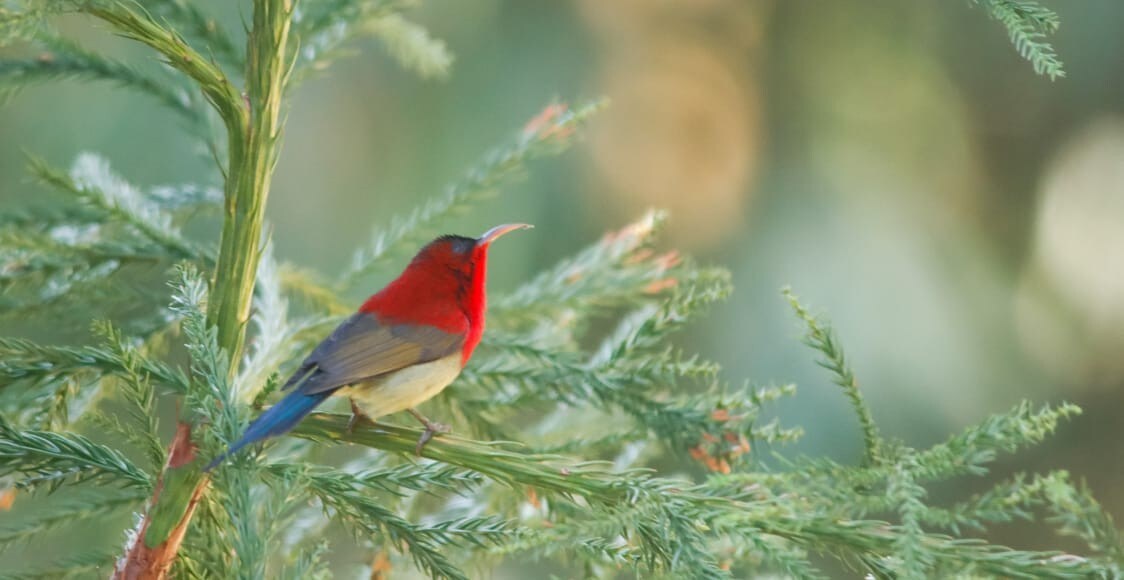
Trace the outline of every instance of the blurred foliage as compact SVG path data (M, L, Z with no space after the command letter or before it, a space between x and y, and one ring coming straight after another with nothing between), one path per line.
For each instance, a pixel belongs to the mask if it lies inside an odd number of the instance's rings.
M107 2L0 2L0 83L11 105L0 113L0 194L15 206L1 217L3 318L13 336L0 342L0 469L22 487L59 492L0 496L17 509L0 527L3 546L49 534L98 537L93 553L57 554L28 548L0 563L45 576L89 574L121 554L100 529L130 527L121 514L139 510L164 461L175 400L206 416L205 452L223 447L284 370L398 260L462 209L482 203L532 158L561 151L593 108L551 106L437 198L394 194L428 190L500 128L558 93L608 93L614 105L589 128L589 162L543 168L503 203L460 220L458 229L517 215L551 233L548 239L511 252L518 267L497 270L501 285L553 258L561 263L495 302L486 344L456 386L434 403L466 436L524 442L524 448L445 437L426 450L435 463L408 461L417 432L393 427L347 434L342 416L316 415L300 434L321 442L342 439L394 453L370 455L287 440L223 470L201 504L177 566L181 574L282 571L295 578L390 564L455 576L465 560L519 577L528 558L544 558L558 574L614 576L619 568L718 576L777 570L801 577L833 572L840 563L880 575L1119 576L1120 541L1108 513L1064 470L970 483L1005 453L1039 442L1078 408L1021 404L939 443L938 432L980 421L987 409L1060 386L1094 402L1082 423L1105 426L1103 393L1121 382L1118 275L1121 189L1118 123L1079 135L1055 164L1047 154L1068 128L1118 105L1122 84L1100 60L1115 32L1091 15L1121 12L1105 3L1059 17L1034 1L984 0L973 2L1001 25L1014 46L1007 58L977 14L962 7L837 3L815 9L761 2L425 5L407 17L404 2L305 1L295 11L291 43L293 118L271 201L276 251L267 243L257 272L252 339L235 375L204 314L212 288L196 271L215 268L218 206L230 194L229 149L218 128L238 123L248 57L233 8L154 0L139 9ZM771 412L765 404L793 390L728 387L714 364L689 353L713 350L733 375L809 377L776 319L777 301L740 299L685 335L680 327L731 292L730 275L652 248L658 212L567 259L575 245L627 214L652 204L672 208L669 237L733 263L741 295L769 296L783 280L814 291L843 317L855 354L845 359L833 332L790 297L813 345L856 411L863 438L841 438L846 406L792 397ZM1097 479L1119 434L1094 429L1066 458ZM85 9L165 55L166 66L64 14ZM52 192L31 200L17 180L20 147L52 159L77 157L69 172L33 157L30 172ZM1079 541L1059 552L1010 550L965 537L1012 538L1042 548L1056 546L1050 527ZM445 85L419 85L371 54L345 60L368 38L398 66ZM807 427L810 439L773 458L767 449L800 435L769 420L776 413ZM64 92L34 85L57 81L106 81L140 95L134 100L90 85ZM348 266L345 256L373 215L398 215L374 235ZM1030 75L1064 76L1049 35L1058 35L1071 78L1052 85ZM1039 210L1032 199L1037 165L1047 167ZM1002 523L1044 516L1052 525L1005 529ZM850 362L869 371L863 397Z

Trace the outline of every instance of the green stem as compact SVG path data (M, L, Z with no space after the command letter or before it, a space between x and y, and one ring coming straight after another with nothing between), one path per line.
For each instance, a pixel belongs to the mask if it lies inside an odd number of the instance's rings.
M606 462L578 462L559 456L525 453L512 450L510 444L487 444L443 434L430 442L422 450L423 457L475 471L507 485L529 485L544 491L578 495L601 501L614 502L626 495L628 490L619 478L622 474L609 470ZM386 451L413 455L422 430L379 423L372 428L348 430L349 416L315 413L304 419L293 431L294 435L319 440L350 442ZM648 479L645 472L633 472L638 486Z
M280 112L284 86L288 72L285 56L293 7L292 0L257 0L254 5L253 27L248 41L247 78L247 98L251 111L249 128L245 134L230 134L230 163L225 191L225 218L208 310L208 322L217 328L219 345L229 354L231 378L236 373L249 319L256 271L259 260L264 213L274 167L278 156L283 122Z
M120 4L90 5L88 12L112 25L118 32L160 51L169 64L195 80L223 120L227 132L228 158L225 187L225 216L208 309L208 322L217 329L218 345L230 356L229 376L236 374L252 300L266 205L272 172L278 156L283 121L280 114L284 86L289 70L285 58L293 7L292 0L255 0L252 27L248 38L247 93L244 99L218 67L198 54L177 35L149 18ZM153 576L162 577L175 559L179 542L208 480L190 440L191 423L181 425L188 434L178 450L187 456L185 461L169 461L143 527L143 540L131 548L122 570L143 566Z

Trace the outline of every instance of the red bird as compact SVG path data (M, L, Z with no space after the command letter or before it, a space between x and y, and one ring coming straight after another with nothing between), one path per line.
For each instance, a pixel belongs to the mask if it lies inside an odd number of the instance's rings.
M337 394L351 398L352 424L362 416L371 420L406 409L426 427L417 447L417 453L436 434L448 429L423 417L414 407L438 394L458 376L483 335L486 305L485 288L487 254L492 242L508 232L533 227L525 223L495 226L479 238L445 235L423 247L398 278L374 295L318 345L281 389L293 391L257 418L237 442L205 468L209 471L230 455L255 442L286 433L330 395Z

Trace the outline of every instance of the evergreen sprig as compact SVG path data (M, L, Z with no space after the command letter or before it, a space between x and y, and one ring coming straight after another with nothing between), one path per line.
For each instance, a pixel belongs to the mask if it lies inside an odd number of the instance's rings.
M48 532L70 525L119 513L125 509L135 507L148 497L144 490L125 490L112 494L81 494L63 501L54 503L39 513L21 518L7 518L4 524L0 526L0 551L10 549L21 543L27 543Z
M447 76L453 63L453 57L443 41L431 37L426 29L396 14L392 14L376 20L366 25L366 30L380 40L389 52L404 68L413 72L423 78L443 78Z
M172 226L172 219L141 193L112 172L105 160L94 154L84 154L77 159L69 175L51 167L43 160L31 157L28 169L41 181L87 205L96 211L104 213L106 220L121 224L131 229L140 237L164 250L171 258L185 260L199 259L203 254L190 242L184 239L178 230Z
M7 580L54 580L76 578L87 578L101 576L112 570L116 554L112 552L100 551L86 551L72 555L61 557L55 565L27 570L4 572L0 573L0 579Z
M106 340L113 355L122 362L122 371L118 385L117 392L125 408L123 419L128 419L128 424L122 424L117 416L104 415L106 422L111 425L129 441L144 451L152 468L157 468L165 462L166 456L158 434L158 428L155 387L144 370L145 361L134 345L127 343L122 334L108 323L99 325L98 331Z
M807 326L806 344L824 355L817 363L832 373L836 384L841 387L849 400L859 420L863 435L865 451L864 459L867 464L874 464L880 461L882 441L872 415L859 388L857 379L853 371L849 366L831 328L812 316L789 289L785 289L784 294L796 314Z
M97 444L82 436L75 434L36 430L20 430L0 415L0 476L16 476L15 484L20 489L56 488L64 483L101 482L148 489L152 483L150 475L139 468L118 451L105 445Z
M31 341L4 337L0 337L0 394L5 393L5 388L19 381L54 381L76 376L82 373L92 373L98 376L131 373L134 369L120 354L101 347L61 347L40 345ZM139 370L162 386L182 392L187 390L187 380L184 374L162 362L142 356L139 361Z
M494 195L502 182L519 175L530 160L564 151L571 142L572 135L589 117L603 106L599 103L590 103L573 110L557 105L548 107L543 114L524 127L510 143L490 153L461 180L446 187L443 195L428 202L405 217L393 220L387 228L376 231L369 244L354 255L351 265L341 279L341 288L348 288L364 276L372 272L391 254L390 250L410 245L433 233L432 227L439 221Z
M347 54L346 47L348 43L364 33L370 34L387 19L394 18L411 3L405 0L327 0L311 4L306 12L302 12L294 24L294 32L300 43L300 47L295 59L294 82L298 83L312 73L325 70L339 58ZM406 52L416 47L403 47L399 45L398 50L391 51L409 60L423 58Z
M1036 73L1054 80L1065 77L1063 65L1053 48L1045 39L1057 31L1060 25L1060 20L1055 12L1041 5L1034 0L972 0L976 5L982 4L991 17L1003 25L1007 32L1011 42L1022 57L1031 63Z
M1064 471L1015 476L962 501L938 502L934 486L984 474L997 457L1039 443L1079 408L1021 403L929 448L916 449L882 437L832 327L785 292L815 350L857 414L865 445L863 464L768 456L767 445L794 440L801 431L764 418L771 401L795 394L795 387L731 386L714 363L670 344L676 333L731 293L730 274L656 247L663 214L657 211L605 237L492 303L487 337L461 379L432 403L460 434L441 435L414 457L419 431L385 421L350 429L348 415L313 414L288 437L238 455L208 475L199 467L238 437L252 414L269 403L286 372L353 307L342 294L434 233L436 225L494 193L533 160L566 150L599 102L572 109L553 103L433 201L379 229L335 283L274 256L263 213L283 130L285 99L302 78L329 66L361 36L375 37L404 66L422 76L443 76L452 61L445 46L402 15L409 2L379 0L253 1L244 52L212 15L186 0L118 1L0 0L0 44L30 40L50 49L50 57L0 62L0 79L14 85L59 79L106 80L156 97L214 145L216 189L195 183L142 191L113 172L102 158L84 153L68 173L33 158L31 172L62 195L61 208L31 207L0 216L0 280L10 307L30 319L44 314L36 305L75 304L76 290L112 284L124 266L154 263L172 274L170 304L151 304L152 320L136 333L125 319L98 325L96 346L51 346L0 336L0 478L22 490L75 488L37 513L0 524L0 547L38 540L68 521L95 523L144 503L123 555L102 551L62 554L47 568L0 574L15 579L103 574L116 559L118 576L330 577L326 559L347 529L360 548L378 553L370 572L379 574L389 559L435 577L463 578L515 558L546 559L572 575L725 578L771 573L803 578L826 577L830 566L849 566L874 577L1119 578L1124 559L1119 532L1108 513ZM150 48L180 77L166 78L60 39L49 28L55 14L77 11ZM1028 0L978 0L1007 30L1020 53L1051 79L1063 73L1046 37L1058 28L1055 14ZM992 525L1017 520L1045 524L1086 544L1081 554L1011 549L982 539ZM222 201L222 235L215 245L191 239L186 217ZM176 436L165 450L155 410L168 397L177 405ZM208 114L191 96L202 93L226 134L211 136ZM143 467L121 449L144 454ZM85 437L93 426L106 444Z
M144 0L140 3L150 15L175 25L176 30L201 47L205 47L204 52L222 64L237 70L244 66L245 56L242 50L237 46L221 23L195 3L185 0Z
M0 59L0 89L15 90L32 84L65 79L106 81L146 94L180 115L191 124L202 124L205 120L189 95L183 87L142 72L125 63L85 49L64 39L55 37L40 38L45 50L34 57L19 59Z
M275 466L270 469L271 473L284 478L284 485L290 485L303 490L319 501L335 518L339 518L359 536L365 535L386 536L394 546L402 546L421 569L434 578L465 579L469 578L448 559L446 552L448 546L462 544L481 546L500 541L507 527L495 517L473 517L442 521L431 524L418 524L405 520L397 513L366 493L372 486L370 478L346 473L303 470Z

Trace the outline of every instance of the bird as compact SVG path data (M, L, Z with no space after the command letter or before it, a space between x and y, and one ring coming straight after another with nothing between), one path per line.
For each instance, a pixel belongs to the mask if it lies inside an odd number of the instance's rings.
M417 455L435 435L449 431L447 426L428 420L415 407L439 393L457 378L482 338L485 326L487 257L492 243L505 234L533 226L516 222L493 227L477 238L449 234L435 239L421 249L398 277L367 299L354 314L347 318L305 358L281 389L292 391L254 420L239 439L203 469L208 472L245 447L288 432L331 395L349 397L352 415L347 429L352 430L359 421L370 421L404 410L413 415L425 428L415 448Z

